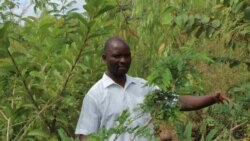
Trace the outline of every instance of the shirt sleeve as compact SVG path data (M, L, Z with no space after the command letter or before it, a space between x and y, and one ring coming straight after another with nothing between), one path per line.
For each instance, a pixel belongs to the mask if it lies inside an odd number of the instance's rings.
M97 107L97 103L96 100L89 95L87 94L84 99L83 102L80 114L76 128L75 133L75 134L79 134L88 135L92 133L94 133L98 131L100 124L100 115Z

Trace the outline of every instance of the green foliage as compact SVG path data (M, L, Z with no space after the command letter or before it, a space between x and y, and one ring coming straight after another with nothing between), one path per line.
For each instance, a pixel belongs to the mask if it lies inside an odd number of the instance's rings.
M190 124L188 124L185 129L184 134L183 132L184 136L184 139L189 140L191 140L192 129L192 125Z
M156 120L162 120L170 123L174 121L179 115L180 114L179 111L180 109L178 101L178 96L171 92L167 92L162 90L158 90L154 92L146 96L146 97L142 105L141 106L145 113L151 113L151 116ZM159 110L160 109L162 110Z
M132 117L130 112L128 111L130 110L124 110L117 119L116 124L115 126L109 129L106 129L102 128L96 133L91 134L88 139L91 141L97 141L109 139L112 138L110 139L116 140L121 134L125 133L129 133L133 135L133 139L131 140L135 140L138 137L146 137L151 140L157 139L156 138L152 132L152 131L148 125L151 124L151 120L146 123L142 126L131 126L132 121L137 119L133 117Z
M201 80L201 76L195 68L195 63L201 61L207 63L213 62L211 58L207 54L194 51L193 48L195 41L187 43L186 47L182 47L180 52L161 58L152 70L152 73L148 77L149 84L159 86L161 90L152 93L147 96L142 106L146 112L149 112L156 119L160 119L164 121L168 121L169 123L173 123L174 119L176 119L179 115L179 108L177 102L178 97L174 95L175 93L180 94L190 94L195 93L202 92L203 89L201 85L199 86ZM159 112L159 108L161 109Z
M243 83L239 86L234 86L231 88L230 88L228 93L231 94L238 94L242 96L238 97L241 101L249 102L247 100L249 96L248 93L249 95L250 89L250 82L246 82L244 83Z
M1 52L3 52L1 56L5 57L4 56L4 54L7 54L7 48L9 47L10 43L8 37L8 31L7 31L10 26L11 22L9 20L8 22L4 22L6 23L0 25L0 42L2 43L1 46Z
M60 129L59 128L58 133L60 137L60 140L63 141L79 141L78 137L77 139L73 139L72 137L68 137L67 133L64 133L66 132L62 129ZM55 138L55 140L56 140L56 139ZM51 139L51 141L52 141L52 140Z
M208 134L205 139L205 141L212 141L212 139L213 139L215 135L218 131L217 129L212 129Z
M187 48L183 48L183 51L179 53L173 54L169 56L163 57L153 69L151 74L148 76L148 80L150 84L154 83L164 90L176 91L180 93L192 93L196 91L201 91L201 88L197 87L195 81L199 81L200 77L199 73L195 69L194 64L199 61L208 62L212 62L212 61L207 54L203 53L196 52L190 47L185 47Z
M181 127L178 127L177 129L177 133L180 141L181 140L196 140L198 139L194 137L198 135L196 134L200 134L196 131L193 131L193 127L191 123L188 123L185 128ZM200 140L205 141L211 141L215 139L215 136L218 131L217 129L211 129L213 130L209 131L207 135L204 136L206 137L202 136ZM180 125L179 125L177 126L182 126ZM192 139L193 138L195 139Z
M192 123L192 117L198 127L196 140L210 140L214 139L227 140L249 138L249 37L250 33L249 22L249 1L245 0L184 1L180 0L173 1L137 0L87 0L83 7L85 11L76 13L76 9L72 8L75 1L60 0L57 4L51 0L32 0L35 11L41 11L41 15L37 17L23 17L22 13L16 16L12 10L19 5L18 1L5 0L0 2L0 130L0 140L74 140L74 131L83 97L92 84L99 79L105 70L105 66L101 61L102 47L105 40L109 37L115 35L121 36L128 41L132 51L133 62L129 74L147 78L151 84L156 84L163 90L150 95L146 98L147 110L153 113L154 117L168 121L180 121L175 118L178 107L170 108L165 99L171 91L180 94L203 93L220 89L228 94L236 104L232 105L217 105L186 116ZM132 128L127 124L131 121L129 113L124 112L118 120L120 124L106 132L104 128L90 139L97 140L102 140L113 134L120 134L124 132L132 132L137 136L149 136L154 138L145 126ZM193 135L194 125L189 124L185 125L185 119L181 119L177 128L179 140L189 140ZM237 125L241 125L239 129L230 130ZM245 134L240 134L241 130Z
M89 43L93 42L102 36L111 32L113 28L107 28L106 24L102 27L97 27L97 19L86 20L86 23L81 23L82 19L68 15L57 17L44 12L39 18L33 17L24 18L25 22L24 26L20 26L6 22L1 27L1 46L1 55L1 72L1 103L9 103L1 107L1 114L5 116L1 119L1 128L7 132L6 136L1 133L2 139L13 140L28 140L35 137L39 140L47 140L51 138L65 138L64 131L67 135L72 135L74 130L75 124L77 117L77 112L85 92L94 81L102 74L104 69L99 70L101 65L99 59L93 60L89 60L91 53L100 53L95 55L98 59L101 52L100 48L93 47ZM91 25L91 28L87 28L86 25ZM63 128L57 132L58 127ZM99 15L103 14L106 11L102 11ZM87 46L91 49L84 50ZM75 76L81 74L81 78ZM87 80L89 83L82 83ZM89 23L96 23L95 25Z

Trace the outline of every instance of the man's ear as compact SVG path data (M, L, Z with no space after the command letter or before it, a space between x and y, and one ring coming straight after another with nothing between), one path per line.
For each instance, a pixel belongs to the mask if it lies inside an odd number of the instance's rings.
M106 55L104 53L102 56L103 61L106 61Z

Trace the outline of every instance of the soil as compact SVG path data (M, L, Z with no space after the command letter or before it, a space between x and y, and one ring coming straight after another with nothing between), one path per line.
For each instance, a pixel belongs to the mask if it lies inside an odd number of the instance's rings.
M157 134L160 136L160 140L163 141L178 141L177 135L175 130L172 126L168 125L161 125L161 126L157 132Z

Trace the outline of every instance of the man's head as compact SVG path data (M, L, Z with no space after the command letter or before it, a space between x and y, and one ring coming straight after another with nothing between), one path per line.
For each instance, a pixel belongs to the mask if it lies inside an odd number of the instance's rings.
M104 52L102 56L103 59L107 65L108 68L107 73L112 77L117 78L124 77L127 72L128 72L131 62L131 54L130 49L127 43L122 39L118 37L112 37L105 42L104 48Z

